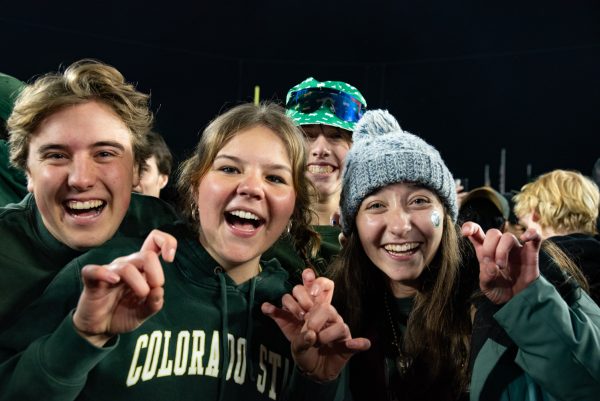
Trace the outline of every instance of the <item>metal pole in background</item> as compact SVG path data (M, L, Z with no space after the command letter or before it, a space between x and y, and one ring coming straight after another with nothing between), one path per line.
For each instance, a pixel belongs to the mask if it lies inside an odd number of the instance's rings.
M260 87L259 85L255 85L254 88L254 103L255 105L259 105L260 101Z

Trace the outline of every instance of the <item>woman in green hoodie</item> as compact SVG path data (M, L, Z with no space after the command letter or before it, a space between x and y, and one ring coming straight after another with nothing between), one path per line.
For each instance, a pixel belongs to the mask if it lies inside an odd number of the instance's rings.
M308 246L316 237L309 227L308 194L304 179L305 152L302 135L278 106L247 104L235 108L215 119L205 130L192 157L181 166L179 186L190 224L162 227L167 234L156 234L144 243L141 238L119 238L75 260L63 270L36 304L11 328L1 335L0 399L91 400L195 400L340 399L345 396L339 373L352 354L370 347L367 339L352 339L347 326L329 303L318 300L330 297L329 281L306 273L304 286L295 287L294 294L309 310L299 318L273 305L292 289L286 272L276 260L261 260L262 253L272 245L292 220L291 231Z

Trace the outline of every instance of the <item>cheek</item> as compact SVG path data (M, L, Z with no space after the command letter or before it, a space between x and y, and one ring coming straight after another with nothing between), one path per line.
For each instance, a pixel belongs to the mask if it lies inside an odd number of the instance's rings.
M335 152L336 156L340 161L344 161L347 153L348 153L349 149L349 144L345 143L344 144L340 144L336 146L336 150Z
M294 190L290 190L288 191L284 191L277 193L272 196L273 205L275 205L274 211L278 214L277 215L288 220L293 213L295 207L296 199L296 195Z
M384 225L381 216L367 216L358 214L356 221L357 229L359 237L364 249L368 249L369 247L376 246L379 238L384 230Z

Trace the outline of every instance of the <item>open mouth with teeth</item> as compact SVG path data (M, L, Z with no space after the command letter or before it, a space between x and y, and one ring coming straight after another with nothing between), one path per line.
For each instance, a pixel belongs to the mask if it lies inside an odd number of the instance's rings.
M64 207L67 212L71 215L75 216L79 216L90 217L99 215L102 211L106 205L106 202L101 200L92 200L88 201L71 201L65 202Z
M385 244L384 248L387 252L393 255L409 255L415 253L420 246L419 242L410 242L412 243L396 244Z
M234 210L229 212L225 212L225 219L229 225L243 231L251 231L257 229L265 223L264 219L263 219L252 213L247 211L239 210Z
M316 174L332 174L335 169L333 166L329 165L308 165L307 169L309 173Z

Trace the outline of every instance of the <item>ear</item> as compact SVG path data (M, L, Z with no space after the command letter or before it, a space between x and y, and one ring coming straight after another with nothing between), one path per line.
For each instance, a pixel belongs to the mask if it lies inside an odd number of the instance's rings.
M160 174L158 184L159 182L159 188L162 189L166 186L169 180L169 176L165 174Z
M33 195L33 184L31 176L28 170L24 173L26 174L27 184L27 188L28 192L32 193Z
M140 171L139 165L136 163L133 168L133 175L132 184L132 188L134 188L139 185L141 176Z
M537 209L532 212L532 221L537 223L540 219L541 217Z

